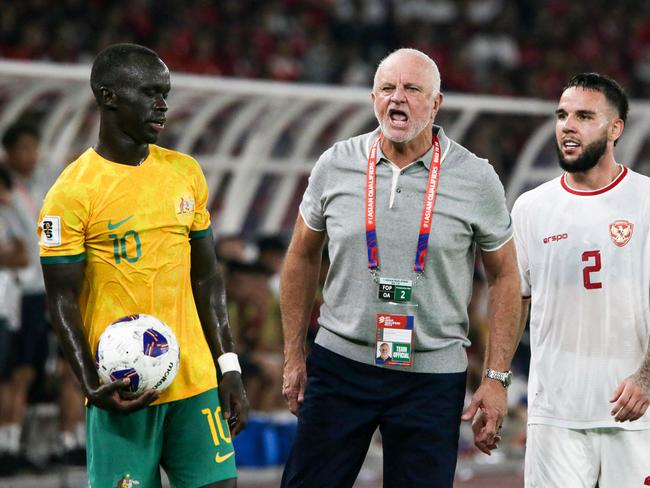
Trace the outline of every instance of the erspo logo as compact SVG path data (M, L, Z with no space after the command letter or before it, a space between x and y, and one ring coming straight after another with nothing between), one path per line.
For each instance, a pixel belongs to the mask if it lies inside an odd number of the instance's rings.
M560 233L562 234L551 235L553 236L546 237L543 239L543 243L546 244L556 242L563 240L568 239L568 233Z

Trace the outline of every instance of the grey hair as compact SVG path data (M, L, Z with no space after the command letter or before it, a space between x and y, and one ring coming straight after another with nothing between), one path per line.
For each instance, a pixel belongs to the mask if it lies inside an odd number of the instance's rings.
M378 65L373 82L373 90L377 82L377 76L379 72L384 66L393 56L404 53L414 55L418 57L422 60L429 66L433 82L433 91L432 96L436 95L440 92L441 78L437 65L433 59L423 52L413 48L401 48L392 52L382 59Z

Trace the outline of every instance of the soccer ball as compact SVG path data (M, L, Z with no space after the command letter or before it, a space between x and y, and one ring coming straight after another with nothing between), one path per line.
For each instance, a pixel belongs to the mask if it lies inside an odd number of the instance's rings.
M96 353L96 364L101 382L106 383L126 378L130 378L130 383L126 392L135 395L152 388L162 392L172 383L178 371L180 359L178 342L172 330L163 322L154 316L143 314L136 314L120 318L109 325L100 337Z

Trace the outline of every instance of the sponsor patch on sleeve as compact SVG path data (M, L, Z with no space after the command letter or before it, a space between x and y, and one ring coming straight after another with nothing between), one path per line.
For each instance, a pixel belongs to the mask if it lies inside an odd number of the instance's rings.
M44 216L41 223L42 234L41 238L44 245L52 247L61 245L61 235L60 216Z

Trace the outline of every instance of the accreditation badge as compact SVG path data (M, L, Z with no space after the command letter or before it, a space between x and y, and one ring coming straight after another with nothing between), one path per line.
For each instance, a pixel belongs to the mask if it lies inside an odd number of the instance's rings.
M413 313L408 314L396 313L378 313L376 316L376 351L375 364L383 366L390 366L411 367L413 364L413 337L415 321L415 317ZM417 305L409 307L414 311Z
M387 301L401 303L410 302L412 294L413 284L412 280L408 280L387 278L379 278L378 287L378 299L382 301Z

